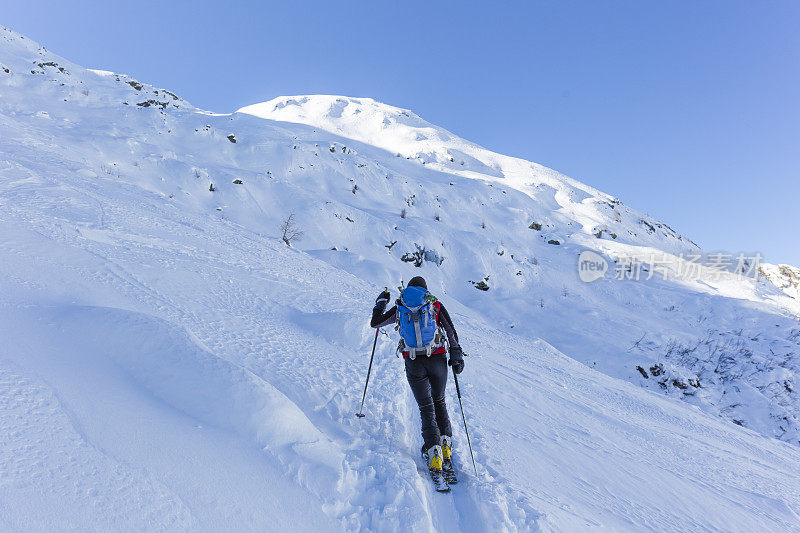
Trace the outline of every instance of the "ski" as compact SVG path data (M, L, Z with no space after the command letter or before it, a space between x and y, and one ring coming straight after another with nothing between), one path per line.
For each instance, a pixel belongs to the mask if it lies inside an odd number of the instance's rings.
M458 480L451 460L446 458L443 462L442 472L445 479L448 485L458 484Z
M446 493L451 491L450 486L449 486L444 473L442 470L429 469L430 474L436 491L442 493Z

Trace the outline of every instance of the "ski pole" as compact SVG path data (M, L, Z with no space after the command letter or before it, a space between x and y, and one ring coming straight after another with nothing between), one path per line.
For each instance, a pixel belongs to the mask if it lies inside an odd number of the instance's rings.
M456 390L461 412L467 439L471 457L475 471L476 477L478 476L477 469L471 444L462 402L460 390L457 375L454 371L453 373Z
M365 397L367 389L370 376L371 370L372 365L380 328L376 328L375 338L369 364L365 385L362 397L361 407L359 411L356 415L357 417L362 418L366 416L363 413L363 409Z

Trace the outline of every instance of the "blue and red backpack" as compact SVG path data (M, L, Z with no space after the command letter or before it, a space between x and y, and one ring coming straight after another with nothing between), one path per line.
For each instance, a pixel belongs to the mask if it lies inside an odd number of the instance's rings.
M441 304L424 287L410 286L403 290L397 302L397 314L396 319L397 329L401 337L401 345L399 349L405 357L409 357L413 359L418 355L424 355L429 356L446 352L442 334L439 328L439 313Z

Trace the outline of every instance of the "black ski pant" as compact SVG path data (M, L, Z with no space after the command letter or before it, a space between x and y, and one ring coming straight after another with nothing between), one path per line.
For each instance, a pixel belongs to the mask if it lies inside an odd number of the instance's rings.
M435 445L440 444L440 435L453 436L445 401L445 391L448 374L448 369L445 354L427 356L418 356L413 360L409 357L405 357L405 368L407 379L420 410L422 434L426 450Z

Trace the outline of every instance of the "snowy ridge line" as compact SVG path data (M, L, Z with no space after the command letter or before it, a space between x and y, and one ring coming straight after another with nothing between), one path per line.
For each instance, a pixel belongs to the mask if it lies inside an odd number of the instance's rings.
M122 105L145 108L150 106L162 109L179 109L194 110L195 108L170 91L142 83L129 76L108 71L83 68L58 55L54 54L39 44L0 25L0 43L3 47L3 55L0 59L0 74L6 77L12 87L20 87L25 84L24 80L30 76L43 78L49 82L58 81L60 85L74 90L73 102L79 106L92 105L106 105L113 106Z
M566 181L571 187L579 188L592 196L604 196L609 200L613 199L586 185L538 164L492 152L459 137L422 119L412 111L378 102L371 98L356 98L333 95L302 95L276 98L267 102L247 106L236 111L260 117L315 126L350 139L386 149L408 159L414 158L445 172L477 177L512 178L504 173L510 171L523 172L527 170L550 175L557 181Z

